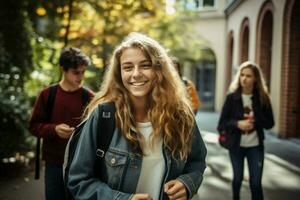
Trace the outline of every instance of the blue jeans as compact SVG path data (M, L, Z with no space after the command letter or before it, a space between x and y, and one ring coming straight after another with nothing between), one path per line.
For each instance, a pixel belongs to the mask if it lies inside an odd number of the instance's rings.
M46 200L65 200L65 191L63 179L63 175L62 170L63 170L62 165L47 163L46 161L45 174L45 184Z
M243 178L244 166L244 159L247 158L248 166L249 167L250 185L252 200L263 200L263 194L262 185L261 183L263 170L264 152L264 148L260 146L255 146L257 147L241 147L237 150L233 151L235 150L230 151L230 156L231 162L233 169L233 175L234 175L232 184L233 194L233 199L235 200L239 200L240 198L240 190Z

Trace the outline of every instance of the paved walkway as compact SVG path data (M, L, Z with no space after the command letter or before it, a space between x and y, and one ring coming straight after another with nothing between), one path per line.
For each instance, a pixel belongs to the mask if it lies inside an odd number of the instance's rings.
M41 178L38 180L34 180L34 174L33 170L27 169L23 171L23 172L20 176L12 178L3 179L2 177L0 180L0 200L44 200L44 188L43 169L42 171Z
M265 153L264 172L262 183L264 191L265 200L282 200L280 199L298 200L300 195L300 156L300 146L299 139L290 139L286 140L277 138L273 132L266 133L265 145L266 155ZM232 170L227 150L223 149L218 143L218 137L216 128L219 117L219 113L199 112L196 118L201 130L201 133L208 149L207 162L207 169L204 176L204 181L198 192L198 196L194 197L193 200L215 200L213 199L222 200L231 199L231 190ZM245 165L244 179L241 191L241 200L250 200L251 198L248 181L249 179L247 168Z

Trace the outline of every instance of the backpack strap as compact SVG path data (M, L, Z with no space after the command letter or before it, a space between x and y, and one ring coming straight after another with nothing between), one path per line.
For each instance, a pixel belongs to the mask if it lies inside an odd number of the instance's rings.
M82 100L84 108L90 101L90 99L89 90L87 88L83 87L82 88Z
M96 152L95 169L95 175L105 182L107 177L102 173L103 174L98 173L102 167L102 170L105 166L104 162L103 162L105 154L108 149L112 139L115 128L115 111L116 111L114 103L110 102L111 103L106 103L102 104L99 108L99 115L100 117L98 125L99 129L99 132L97 136L97 148Z
M50 88L49 95L47 103L47 111L48 119L46 120L50 121L52 116L52 113L54 105L56 95L58 86L58 84L53 84L48 87ZM82 100L83 106L86 106L90 101L90 97L88 88L82 87Z
M34 179L37 180L39 179L40 175L40 154L41 142L41 138L39 137L37 137L36 140L35 158L35 172Z
M104 157L105 153L107 150L110 144L115 128L115 107L113 103L105 103L100 106L100 113L99 130L101 131L101 137L99 137L100 134L98 134L97 143L97 153L96 151L97 157Z
M57 84L53 84L49 86L49 94L46 106L46 109L47 121L51 121L53 108L56 94L58 85ZM34 177L36 180L39 179L40 173L39 175L40 169L40 154L41 142L41 138L37 137L36 145L35 162L35 175Z
M54 104L57 91L58 85L59 84L53 84L49 86L49 94L47 102L47 108L46 108L48 121L51 121L53 108L54 108Z

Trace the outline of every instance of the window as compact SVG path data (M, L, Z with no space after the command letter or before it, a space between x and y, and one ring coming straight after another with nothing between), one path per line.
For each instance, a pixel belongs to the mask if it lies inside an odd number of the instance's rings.
M198 10L211 9L216 7L216 5L215 0L181 0L182 3L184 8L187 10Z
M202 0L202 6L205 7L215 7L215 1L213 0Z

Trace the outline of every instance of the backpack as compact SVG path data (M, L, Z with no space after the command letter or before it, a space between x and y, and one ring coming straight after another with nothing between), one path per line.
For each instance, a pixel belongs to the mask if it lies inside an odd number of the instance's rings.
M100 179L102 176L101 174L97 173L101 168L104 164L104 157L107 150L110 144L115 128L115 107L114 103L103 103L97 107L99 114L98 126L97 141L97 149L95 153L95 159L96 157L94 169L98 169L95 173L96 177ZM73 200L72 195L67 186L68 184L68 180L69 170L74 157L74 156L78 142L84 126L87 120L85 120L77 126L71 136L66 147L65 152L63 168L63 174L65 189L66 200ZM101 132L101 137L99 136Z
M57 92L58 84L53 84L49 86L49 95L48 97L46 110L47 114L47 122L51 121L52 113L55 101L56 94ZM39 179L40 167L40 156L41 142L41 138L37 137L36 145L35 162L35 174L34 178L37 179ZM82 96L82 100L83 106L86 106L89 102L90 101L89 90L83 87Z

